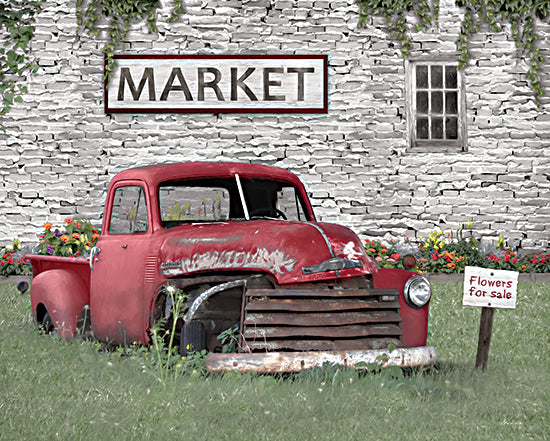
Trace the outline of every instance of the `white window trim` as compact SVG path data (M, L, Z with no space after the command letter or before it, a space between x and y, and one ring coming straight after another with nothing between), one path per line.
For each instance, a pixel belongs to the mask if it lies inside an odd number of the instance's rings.
M466 102L464 76L462 69L457 72L458 103L458 139L454 141L444 140L416 140L416 72L415 67L418 65L458 65L458 57L423 57L421 58L413 58L405 60L406 88L406 107L407 129L407 147L409 151L420 152L463 152L467 151L466 109Z

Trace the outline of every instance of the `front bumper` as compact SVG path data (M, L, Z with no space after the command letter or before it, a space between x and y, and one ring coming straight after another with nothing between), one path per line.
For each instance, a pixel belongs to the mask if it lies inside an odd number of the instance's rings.
M437 356L435 348L431 346L404 348L397 348L390 352L388 349L340 351L331 352L327 351L293 352L231 353L212 353L207 356L206 367L209 372L220 373L232 371L264 373L291 372L297 372L316 367L321 367L327 363L331 365L340 365L345 367L361 369L372 363L378 363L383 367L391 366L408 367L418 367L431 365L436 362Z

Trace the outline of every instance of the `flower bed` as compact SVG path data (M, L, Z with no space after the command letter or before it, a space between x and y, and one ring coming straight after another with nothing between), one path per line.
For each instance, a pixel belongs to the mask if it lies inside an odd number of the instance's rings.
M20 240L14 239L11 245L0 250L0 276L21 275L28 275L32 273L32 268L29 262L23 256L21 248Z
M64 220L65 224L62 229L54 228L52 223L48 222L43 225L44 231L40 238L37 254L71 257L86 257L91 249L96 243L99 237L99 230L92 225L89 221L73 220L70 216Z
M77 220L67 217L64 221L64 225L56 229L50 221L43 225L44 231L39 237L39 244L31 252L35 254L70 257L77 257L86 258L89 254L89 250L96 244L99 237L99 230L88 221ZM32 274L32 265L23 257L25 253L21 248L20 241L15 239L10 247L7 247L0 251L0 276L27 275Z
M379 268L403 268L401 257L405 254L413 254L417 260L417 264L414 270L420 272L453 274L464 272L465 266L475 266L496 269L516 271L523 273L550 273L550 252L543 251L521 256L509 246L501 236L491 250L480 250L480 241L471 234L466 234L464 227L461 224L455 232L452 228L447 235L440 231L434 231L426 238L420 237L414 240L406 236L399 242L390 239L386 244L378 240L365 239L365 250L377 263ZM471 222L466 225L471 226Z

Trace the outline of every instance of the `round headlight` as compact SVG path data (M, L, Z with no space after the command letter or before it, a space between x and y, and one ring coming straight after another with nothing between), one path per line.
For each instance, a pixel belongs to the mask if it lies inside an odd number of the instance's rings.
M429 281L425 278L421 276L412 276L406 283L404 289L404 296L408 304L413 307L420 308L426 305L430 301L431 295L431 287Z

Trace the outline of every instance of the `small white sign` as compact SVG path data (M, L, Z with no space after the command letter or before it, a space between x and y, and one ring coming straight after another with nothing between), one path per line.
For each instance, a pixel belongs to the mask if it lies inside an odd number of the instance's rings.
M519 273L512 271L498 270L466 266L464 274L463 306L469 306L499 308L515 309L517 297L517 286Z

